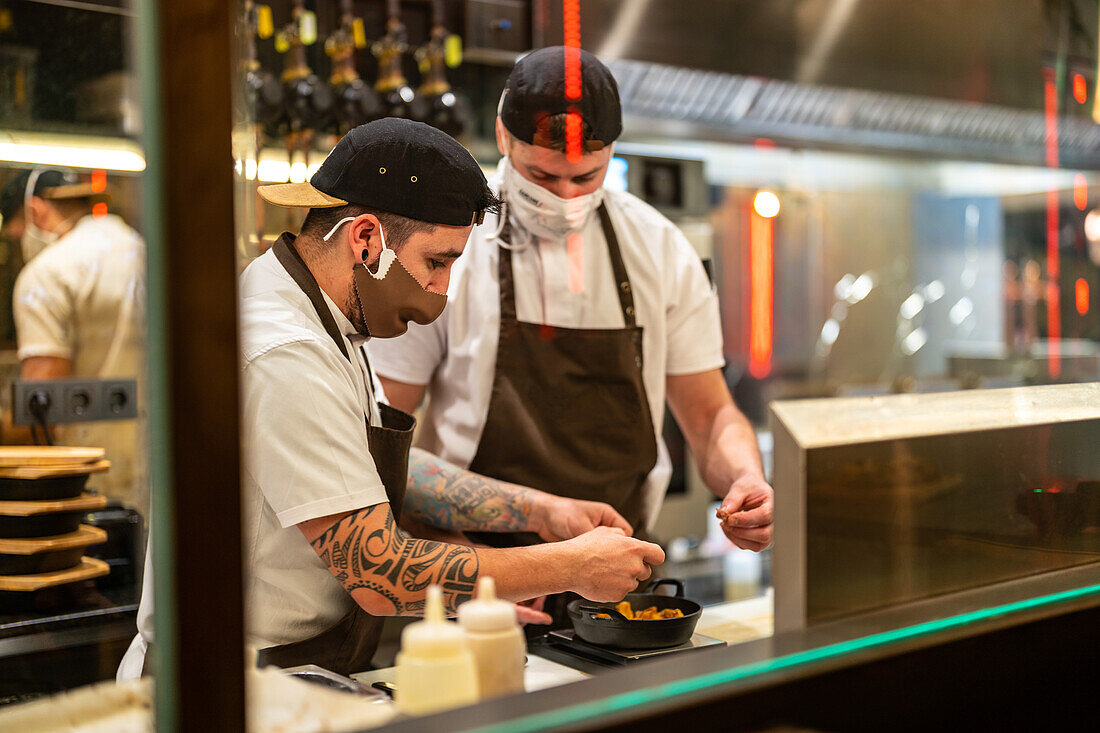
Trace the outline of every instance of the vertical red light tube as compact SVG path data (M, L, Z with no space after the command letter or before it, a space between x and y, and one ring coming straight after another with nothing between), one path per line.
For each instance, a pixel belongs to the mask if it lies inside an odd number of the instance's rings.
M1049 346L1048 366L1050 376L1056 378L1060 375L1061 368L1060 349L1061 328L1059 279L1060 267L1058 244L1059 216L1059 193L1056 187L1052 187L1047 194L1047 326ZM1058 108L1057 87L1054 70L1047 67L1044 71L1044 106L1046 141L1046 166L1056 169L1059 165L1058 142L1058 127L1057 112Z
M580 101L582 94L581 62L580 51L581 45L579 0L563 0L563 29L565 52L565 98L572 102ZM572 107L566 115L566 157L571 162L579 162L583 154L583 141L582 118L576 107Z
M758 379L766 377L772 369L773 337L773 219L760 216L750 206L750 318L749 369L751 375Z

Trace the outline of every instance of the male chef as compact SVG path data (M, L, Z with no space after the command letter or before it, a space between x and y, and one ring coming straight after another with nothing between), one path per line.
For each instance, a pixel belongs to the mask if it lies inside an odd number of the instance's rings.
M12 306L21 364L20 377L25 380L49 380L73 377L134 379L143 384L145 357L145 242L118 214L93 215L93 206L110 198L104 189L80 179L71 171L40 167L21 172L8 181L0 193L0 235L20 249L24 264L15 283ZM112 470L92 477L88 486L135 507L145 517L148 511L143 419L106 423L83 423L55 427L53 436L59 444L104 447ZM30 442L30 436L12 430L2 437L5 443ZM138 398L139 411L144 414L143 399Z
M421 614L429 585L441 585L448 612L470 598L479 575L495 577L499 596L516 601L571 589L593 600L619 600L664 559L660 547L627 536L627 524L605 504L569 500L470 473L417 450L409 461L414 418L384 404L361 347L366 340L398 336L413 322L428 324L443 312L451 268L464 249L472 227L496 201L477 163L459 143L432 127L408 120L384 119L355 128L341 140L309 183L271 185L259 190L274 205L310 208L298 237L285 232L269 251L250 264L241 276L242 418L245 460L242 483L245 512L246 580L249 642L260 648L260 663L286 666L313 663L345 675L369 669L384 616ZM550 543L536 547L504 550L480 549L415 538L398 527L404 510L423 523L451 530L535 531ZM135 676L149 640L147 620L118 677Z
M475 230L449 284L450 307L433 323L413 326L401 338L370 343L369 353L392 405L411 411L430 390L420 446L474 472L565 496L610 503L642 535L654 525L671 474L670 458L660 437L666 398L711 491L722 500L719 513L726 536L739 547L759 551L771 544L773 491L765 480L753 429L733 402L721 371L724 363L717 300L696 252L672 223L636 196L602 187L614 144L622 129L620 99L612 73L592 54L579 51L580 99L567 98L567 49L556 47L534 51L517 62L508 79L498 109L496 136L502 159L493 185L504 202L503 214L489 216ZM477 541L498 544L500 536L478 535Z

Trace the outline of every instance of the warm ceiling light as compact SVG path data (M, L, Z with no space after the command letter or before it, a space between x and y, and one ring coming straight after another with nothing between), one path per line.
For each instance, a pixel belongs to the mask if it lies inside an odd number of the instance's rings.
M1084 223L1084 232L1087 238L1091 241L1100 241L1100 209L1094 209L1086 215Z
M99 139L84 141L78 136L57 136L40 134L0 133L0 161L37 166L58 166L62 167L99 169L115 171L139 172L145 170L145 162L139 146L128 141Z
M770 191L759 191L754 198L753 205L754 209L759 216L766 218L773 218L779 213L781 208L779 199L777 195Z

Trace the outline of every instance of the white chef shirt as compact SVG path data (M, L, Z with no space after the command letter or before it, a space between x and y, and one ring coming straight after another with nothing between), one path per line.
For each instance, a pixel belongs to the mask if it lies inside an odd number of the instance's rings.
M373 424L381 424L376 397L382 397L379 385L370 384L359 347L365 341L327 295L321 293L342 334L351 362L345 359L322 325L309 300L270 250L249 265L240 278L243 458L242 487L246 572L247 642L259 648L303 640L332 627L354 607L354 601L326 567L296 525L307 520L384 503L388 498L368 448L365 415L369 412ZM151 636L152 590L148 571L138 620L139 632L119 670L119 679L140 674L140 661Z
M13 295L13 310L20 361L32 357L57 357L71 360L74 377L135 379L144 387L145 344L145 243L139 234L116 215L86 216L79 218L72 229L29 261L17 277ZM135 507L145 517L148 513L144 427L144 390L138 396L139 420L55 426L55 439L60 444L104 447L112 464L110 472L92 476L88 486Z
M408 333L395 339L374 339L367 348L377 374L404 383L429 386L430 395L417 441L420 446L460 466L468 467L475 455L486 420L494 376L500 318L498 271L499 242L486 237L498 229L498 217L489 214L484 224L474 229L463 256L455 262L448 291L449 303L440 318L425 327L410 323ZM631 194L606 190L604 195L632 288L637 324L643 327L644 382L658 440L659 457L644 486L647 527L653 526L672 472L668 451L660 437L663 424L667 375L687 375L721 368L724 364L717 297L693 248L680 231L655 209ZM610 258L598 215L594 212L583 229L582 269L570 287L570 258L565 241L538 240L514 250L513 265L518 320L569 328L623 328L624 320ZM499 176L492 183L499 191Z

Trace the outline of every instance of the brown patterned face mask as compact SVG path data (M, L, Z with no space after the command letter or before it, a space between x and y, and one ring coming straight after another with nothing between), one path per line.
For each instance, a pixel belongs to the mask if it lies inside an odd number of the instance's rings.
M357 264L353 269L355 289L369 336L379 338L391 338L406 333L409 321L424 325L432 322L442 313L447 301L447 296L431 292L423 288L401 263L392 249L387 248L383 236L382 241L383 248L376 273L371 273L364 264Z

